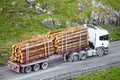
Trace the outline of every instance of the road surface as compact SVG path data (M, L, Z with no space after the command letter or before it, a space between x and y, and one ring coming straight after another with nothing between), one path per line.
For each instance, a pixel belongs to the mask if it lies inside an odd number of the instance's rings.
M86 59L86 60L75 62L64 62L62 58L55 59L50 61L49 64L49 68L46 70L41 70L36 72L32 72L27 74L19 73L17 73L11 70L6 67L1 67L0 70L0 80L40 80L56 76L57 75L65 73L74 71L87 68L98 66L103 65L107 63L115 62L116 61L120 61L120 41L118 41L110 43L109 52L110 53L101 57L91 57Z

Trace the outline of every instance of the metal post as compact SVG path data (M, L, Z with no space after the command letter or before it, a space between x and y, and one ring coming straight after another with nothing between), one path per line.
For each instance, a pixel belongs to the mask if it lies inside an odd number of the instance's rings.
M44 43L45 52L45 56L47 56L46 47L46 43L45 42L46 42L44 38Z
M79 47L81 50L81 32L80 35Z
M62 55L63 53L63 35L62 37Z
M67 33L66 35L66 53L67 51Z
M47 39L48 47L48 55L47 56L51 55L50 54L50 50L49 47L50 49L49 45L49 41Z
M29 43L27 43L26 46L26 63L30 62L29 61Z

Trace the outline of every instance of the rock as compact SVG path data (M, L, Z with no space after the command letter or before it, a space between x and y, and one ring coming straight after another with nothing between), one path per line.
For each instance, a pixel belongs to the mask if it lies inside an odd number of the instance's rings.
M44 19L42 22L42 24L49 28L58 28L62 25L61 24L59 21L55 21L52 19Z
M96 19L98 19L98 14L96 12L94 15L94 19L98 20Z
M50 16L54 15L54 12L50 11L49 11L46 13Z
M120 25L120 12L119 10L118 19L118 25Z
M78 7L77 14L80 14L80 11L81 13L84 9L84 5L83 7L82 3L78 3Z
M98 23L99 19L98 12L94 13L96 12L92 12L90 16L92 24L93 24L97 25L99 22Z
M98 24L96 20L94 19L93 18L92 24L96 26L98 26Z
M15 1L11 3L11 6L15 7L19 4L17 3L19 2Z
M117 19L114 15L113 20L114 25L117 25Z
M107 30L110 32L114 32L116 30L114 29L116 28L112 27Z
M109 23L112 24L113 24L113 16L110 16L109 19Z
M22 16L23 14L23 12L16 12L16 15L18 15Z
M66 21L66 25L67 27L71 27L72 23L68 21Z
M112 15L109 16L110 24L113 24L113 20L114 16Z
M116 17L111 15L109 18L109 24L114 25L116 25L117 21L117 18Z
M41 14L41 13L45 13L46 11L46 9L42 9L42 8L38 2L35 7L36 9L36 13Z
M112 13L115 17L116 16L119 14L118 11L112 11Z
M79 19L74 20L74 23L78 25L80 25L88 22L84 19L86 18L81 18Z
M31 9L37 2L37 0L26 0L26 1L29 5Z
M92 5L93 7L97 7L105 9L109 8L105 6L107 5L104 5L101 1L99 2L95 0L92 0Z
M60 28L62 24L58 21L55 21L54 26L54 28Z
M102 18L100 17L98 17L98 25L102 25Z
M104 24L109 24L109 21L107 17L105 18L104 19Z
M2 7L1 9L0 7L0 13L4 12L3 11Z
M26 0L27 3L31 4L32 2L32 4L37 2L35 1L37 0Z
M96 1L94 0L92 0L92 6L95 7L96 5Z
M92 12L90 16L91 19L94 19L95 17L95 12L92 11Z
M84 18L81 18L75 21L75 22L77 25L86 24L88 23L88 19L83 17Z
M115 25L119 25L120 23L120 15L119 11L115 11L113 12L114 14L114 19L113 17L115 24Z
M118 15L120 16L120 11L118 12L119 14Z
M42 24L50 28L53 28L54 26L54 21L51 19L44 19L42 22Z

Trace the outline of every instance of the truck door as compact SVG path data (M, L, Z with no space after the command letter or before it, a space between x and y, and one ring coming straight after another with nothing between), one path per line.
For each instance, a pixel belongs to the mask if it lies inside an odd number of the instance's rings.
M99 46L108 47L109 43L108 39L108 35L101 35L103 36L99 36L99 44L98 42Z

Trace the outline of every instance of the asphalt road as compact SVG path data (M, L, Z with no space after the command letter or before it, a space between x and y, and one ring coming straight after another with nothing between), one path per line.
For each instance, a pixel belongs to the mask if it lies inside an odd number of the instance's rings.
M11 70L6 67L1 67L0 70L0 80L39 80L55 76L55 75L59 75L60 74L69 72L78 70L83 69L84 69L97 66L103 65L107 63L115 62L116 61L120 61L120 41L118 41L110 43L109 50L109 54L105 55L101 57L91 57L86 59L86 60L75 62L64 62L62 58L55 59L49 62L49 68L46 70L41 70L36 72L32 72L27 74L19 73L17 73Z

